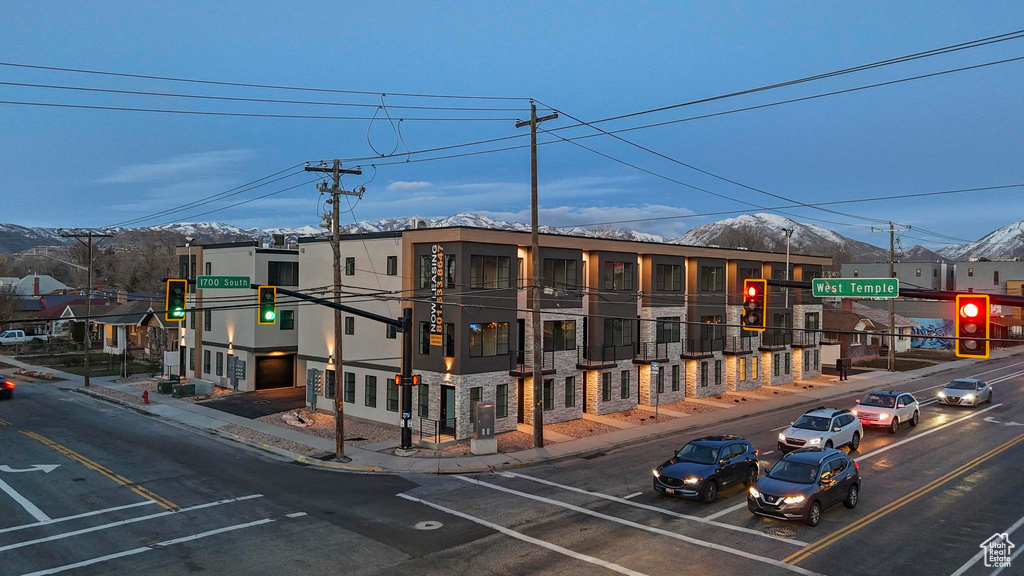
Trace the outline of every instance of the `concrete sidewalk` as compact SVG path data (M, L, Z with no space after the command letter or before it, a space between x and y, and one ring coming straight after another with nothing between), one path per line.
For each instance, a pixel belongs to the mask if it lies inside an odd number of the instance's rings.
M188 426L213 433L281 455L303 463L343 470L406 473L462 473L495 470L594 454L670 435L674 435L755 415L793 407L804 403L821 402L871 389L882 388L972 365L980 361L964 359L904 372L873 372L854 375L848 381L743 405L732 405L726 410L671 419L661 423L616 430L600 435L554 443L546 447L484 456L438 457L401 457L354 446L346 446L345 453L352 461L345 463L318 460L274 446L242 438L224 429L230 425L239 426L331 455L335 448L334 440L320 437L219 411L205 406L160 395L152 395L150 405L130 404L82 387L82 377L50 370L69 379L65 382L54 383L62 388L74 389ZM142 396L142 391L131 386L93 379L93 387L100 386L138 397ZM999 359L1024 353L1024 346L993 352L990 359ZM0 355L2 361L32 369L40 369Z

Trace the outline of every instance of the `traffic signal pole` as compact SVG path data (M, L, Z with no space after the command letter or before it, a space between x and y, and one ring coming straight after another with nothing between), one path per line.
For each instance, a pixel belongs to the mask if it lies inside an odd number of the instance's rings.
M401 319L402 341L401 375L402 387L402 418L401 441L400 450L408 452L413 450L412 439L412 425L413 403L412 384L413 370L412 366L413 348L413 334L412 330L413 322L412 316L413 311L411 307L403 308L403 315Z
M97 233L90 230L86 233L77 232L73 233L62 233L61 236L73 238L88 249L88 265L86 295L86 315L83 340L84 354L83 362L84 368L83 387L90 387L90 359L91 343L90 324L93 281L93 248L106 238L112 237L112 235ZM83 235L88 241L82 240Z

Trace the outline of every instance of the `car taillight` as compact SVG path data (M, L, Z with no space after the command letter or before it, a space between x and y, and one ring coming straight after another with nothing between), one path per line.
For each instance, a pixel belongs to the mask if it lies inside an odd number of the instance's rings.
M855 460L854 465L855 471L859 471L859 465Z
M13 390L15 387L15 383L12 381L7 380L3 382L4 387L8 390Z
M760 452L759 449L755 449L755 456L759 455Z

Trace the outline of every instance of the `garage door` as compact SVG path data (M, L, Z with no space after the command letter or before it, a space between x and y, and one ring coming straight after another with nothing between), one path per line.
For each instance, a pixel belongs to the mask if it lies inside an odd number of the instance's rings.
M261 357L256 357L256 377L255 388L258 390L287 387L293 386L294 363L294 355L287 356Z

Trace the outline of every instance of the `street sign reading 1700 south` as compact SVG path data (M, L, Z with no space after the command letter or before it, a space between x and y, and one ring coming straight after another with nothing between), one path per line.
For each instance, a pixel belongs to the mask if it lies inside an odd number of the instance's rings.
M865 298L897 298L899 294L899 282L897 278L814 278L812 282L812 293L814 297Z
M242 276L208 276L202 275L196 277L196 289L249 289L251 281L250 277Z

